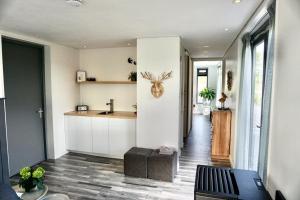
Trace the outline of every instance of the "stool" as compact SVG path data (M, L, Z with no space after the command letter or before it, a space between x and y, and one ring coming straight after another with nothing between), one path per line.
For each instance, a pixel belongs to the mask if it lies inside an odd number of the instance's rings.
M154 150L150 149L133 147L129 151L125 153L124 158L124 173L127 177L128 176L143 178L147 178L147 168L148 158L152 152Z
M159 150L154 150L149 157L148 162L148 178L152 179L157 180L172 182L177 172L177 152L172 153L174 154L169 155L159 154Z

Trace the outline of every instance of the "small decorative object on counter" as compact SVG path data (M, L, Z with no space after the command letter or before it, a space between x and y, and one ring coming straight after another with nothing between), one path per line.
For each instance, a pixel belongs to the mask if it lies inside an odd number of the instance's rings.
M96 78L94 77L90 77L86 78L86 81L96 81Z
M137 81L137 72L132 71L132 73L131 71L128 77L128 80L135 81Z
M225 102L227 98L227 95L226 94L222 92L222 96L219 100L219 101L221 104L221 108L217 108L220 110L227 110L230 108L225 108Z
M158 98L162 96L164 92L164 90L163 81L171 78L172 76L172 71L168 72L170 73L163 72L157 79L149 72L145 72L143 73L141 72L142 77L145 79L150 80L152 85L151 90L152 95L156 98Z
M43 189L44 185L43 183L44 179L45 170L41 167L37 167L36 169L32 169L31 167L25 167L21 169L19 174L20 176L19 182L19 186L23 188L25 191L26 192L30 192L34 189L36 188L39 189Z
M77 71L76 75L77 73L76 81L79 82L85 82L86 80L86 71L78 70L80 71Z
M76 107L76 111L88 111L89 109L90 108L86 105L77 105Z
M233 79L233 75L232 71L228 71L227 74L227 87L228 91L231 91L232 87Z

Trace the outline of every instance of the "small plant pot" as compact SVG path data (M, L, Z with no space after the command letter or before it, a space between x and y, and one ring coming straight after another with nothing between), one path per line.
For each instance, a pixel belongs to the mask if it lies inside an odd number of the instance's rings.
M31 192L36 189L36 185L35 184L34 185L32 181L28 181L28 182L21 185L21 186L25 191L27 193Z

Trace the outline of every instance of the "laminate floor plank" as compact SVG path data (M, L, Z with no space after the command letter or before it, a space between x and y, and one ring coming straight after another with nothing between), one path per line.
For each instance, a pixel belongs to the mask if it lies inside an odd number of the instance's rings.
M46 169L45 184L47 184L49 189L49 193L62 193L68 195L73 200L164 200L193 200L193 194L196 168L198 164L207 165L212 165L227 166L231 163L225 163L221 161L216 163L211 162L210 155L210 124L207 116L195 115L192 130L189 137L186 142L179 158L179 164L178 173L172 183L153 180L149 179L135 178L124 176L123 160L93 156L76 153L69 153L56 160L48 160L39 164ZM11 178L11 183L16 184L19 178L16 176Z

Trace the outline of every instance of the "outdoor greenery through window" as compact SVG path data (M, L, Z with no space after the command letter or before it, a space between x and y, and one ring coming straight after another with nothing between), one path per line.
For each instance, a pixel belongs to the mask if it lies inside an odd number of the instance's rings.
M197 92L198 90L197 94L199 94L203 89L208 87L208 69L203 69L199 68L201 69L197 69ZM197 96L197 103L201 104L202 102L203 104L203 98L198 95Z

